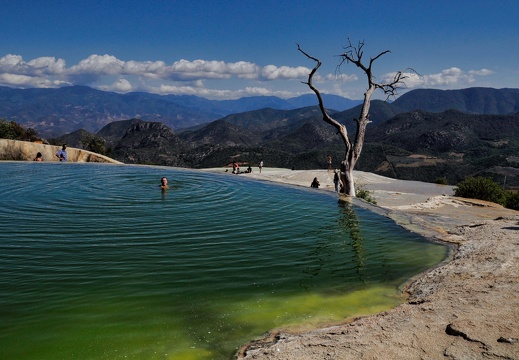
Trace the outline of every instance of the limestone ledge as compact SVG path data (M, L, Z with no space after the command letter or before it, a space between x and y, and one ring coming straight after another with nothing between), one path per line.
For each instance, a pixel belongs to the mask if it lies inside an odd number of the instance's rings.
M61 149L61 146L50 145L32 142L6 139L0 139L0 160L9 161L32 161L38 152L42 154L44 162L58 162L59 160L55 155L58 150ZM106 163L123 164L109 157L85 150L81 149L67 147L68 162L89 162Z

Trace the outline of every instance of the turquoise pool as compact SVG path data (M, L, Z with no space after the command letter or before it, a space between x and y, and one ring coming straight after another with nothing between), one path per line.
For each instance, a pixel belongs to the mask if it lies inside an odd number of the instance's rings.
M448 250L394 224L391 220L363 209L338 203L334 194L248 180L240 175L218 174L159 167L96 164L0 162L0 312L0 359L230 359L240 345L274 328L309 329L313 327L342 321L346 317L383 311L401 302L397 287L411 277L444 259ZM158 187L161 176L169 177L171 188L164 192Z

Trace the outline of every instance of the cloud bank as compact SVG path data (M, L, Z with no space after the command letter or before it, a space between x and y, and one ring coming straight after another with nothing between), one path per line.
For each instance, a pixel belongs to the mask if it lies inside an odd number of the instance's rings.
M474 83L477 77L487 76L493 74L494 72L487 69L464 71L456 67L452 67L438 73L426 75L422 75L412 72L405 72L402 74L406 77L403 81L406 87L410 89L417 88L438 88L455 86L459 84L469 85ZM397 73L389 73L384 76L383 81L386 82L390 82Z
M194 95L216 99L226 99L259 95L273 95L281 97L297 96L306 89L299 83L306 80L311 69L300 66L296 67L271 65L261 66L247 61L229 62L213 60L197 60L191 61L183 59L167 65L164 61L123 61L111 55L98 55L94 54L74 65L67 67L65 60L52 57L40 57L26 62L20 55L8 54L0 58L0 85L23 88L52 88L70 85L85 85L104 90L124 93L134 91L144 91L161 94ZM440 87L471 84L479 77L491 75L492 71L486 69L463 71L455 66L435 74L423 75L412 73L407 74L406 85L408 89L420 87ZM326 92L347 96L356 92L343 89L357 83L356 87L362 87L364 80L353 74L316 74L314 81ZM299 93L290 91L289 82L297 79L297 84L300 88ZM390 79L394 74L384 74L382 79ZM359 88L360 94L364 90Z

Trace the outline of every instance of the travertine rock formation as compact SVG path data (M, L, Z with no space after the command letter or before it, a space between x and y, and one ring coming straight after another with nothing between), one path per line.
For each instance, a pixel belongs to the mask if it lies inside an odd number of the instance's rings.
M0 160L13 161L31 161L35 158L37 153L40 152L44 162L50 162L59 161L55 153L62 147L60 146L49 145L38 143L30 142L6 139L0 139ZM86 150L74 148L67 148L68 160L70 162L87 162L110 163L117 163L122 163L106 156L94 153Z

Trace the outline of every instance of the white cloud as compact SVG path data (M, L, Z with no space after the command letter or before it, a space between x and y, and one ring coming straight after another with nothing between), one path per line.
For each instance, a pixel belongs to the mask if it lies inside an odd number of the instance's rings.
M257 95L274 95L282 97L292 97L308 90L305 86L291 80L306 81L311 69L301 66L296 67L271 65L262 66L246 61L230 62L198 59L193 61L182 59L169 64L163 61L139 61L133 60L123 61L110 54L101 55L93 54L68 68L64 60L51 57L41 57L26 61L20 55L8 54L0 58L0 85L25 88L30 87L48 88L69 85L86 85L101 89L119 92L140 91L148 91L163 94L190 94L216 99L226 99ZM481 77L491 75L493 71L486 69L464 71L456 66L434 74L422 75L407 72L406 87L410 89L420 87L447 88L473 84ZM347 94L362 94L366 89L353 84L359 80L358 76L353 74L323 74L315 73L314 80L324 92L339 94L343 96ZM389 81L395 74L385 74L383 81ZM225 89L231 81L233 90ZM211 81L212 90L205 85Z
M162 61L123 61L110 54L101 55L93 54L68 68L64 60L51 57L39 57L27 62L19 55L8 54L0 58L0 69L1 79L0 84L9 86L26 87L58 87L64 85L89 85L100 89L121 92L140 90L161 93L188 94L217 98L234 97L252 95L273 95L275 91L266 87L260 87L254 86L253 81L270 82L297 79L302 80L308 76L310 69L303 67L296 67L269 65L263 67L247 61L228 62L213 60L204 60L200 59L192 61L182 59L169 65ZM218 81L234 80L234 82L242 80L244 84L240 90L213 90L204 88L205 80ZM291 91L279 91L278 94L290 95ZM135 87L133 83L135 79L139 79L139 85ZM323 79L316 74L316 82Z
M440 73L437 74L425 75L424 78L426 84L433 87L437 86L448 85L452 85L458 83L464 76L462 70L456 67L452 67L452 68L444 70Z
M234 99L251 96L277 96L283 98L287 98L301 95L301 93L295 93L288 91L277 91L263 87L246 87L242 89L236 90L209 89L204 87L194 86L176 86L161 84L160 86L148 89L149 92L165 95L171 94L176 95L195 95L217 100Z
M80 61L78 65L72 66L68 72L68 74L75 75L75 74L82 75L88 74L97 75L117 75L123 73L124 62L120 60L113 56L104 54L106 55L99 56L101 55L91 55L86 59Z
M228 90L218 90L210 89L202 87L194 86L182 86L162 84L160 86L148 89L151 92L160 94L187 95L194 95L208 98L217 99L221 98L222 99L232 98L232 91Z
M249 62L242 61L238 61L240 62L232 63L228 64L231 73L239 78L244 79L257 79L261 68L257 65Z
M33 69L35 73L44 75L45 74L50 74L48 75L61 74L65 70L66 66L64 59L57 59L57 60L53 57L41 57L31 60L26 64Z
M358 80L358 76L354 74L349 75L345 74L328 74L324 79L324 80L334 82L336 81L341 82L353 82Z
M232 75L228 70L226 63L222 61L214 61L196 60L194 61L180 60L167 69L170 77L175 80L185 81L189 81L197 79L229 79Z
M486 69L481 69L479 70L472 70L468 71L467 82L468 84L472 84L477 81L477 78L480 77L488 76L494 74L494 71Z
M0 74L0 83L8 84L17 86L28 85L32 85L32 84L34 77L23 75L13 74L9 74L3 73L5 74Z
M21 56L17 55L8 54L0 58L0 73L17 74L22 74L31 73L29 65L25 62Z
M182 81L191 81L195 79L228 79L233 77L243 79L257 79L258 77L260 67L252 63L243 61L232 63L228 63L221 61L208 61L199 59L194 61L182 60L175 62L169 67L167 67L165 73L172 79Z
M122 69L122 73L127 74L137 75L149 78L159 78L164 77L167 71L167 67L164 61L154 61L156 62L148 61L139 62L137 61L128 61L124 63Z
M167 80L184 81L211 79L228 79L232 78L253 80L258 79L265 80L294 79L307 76L310 70L305 67L295 67L268 65L263 68L253 63L242 61L227 63L223 61L210 60L210 61L200 59L192 61L182 59L168 66L164 61L123 61L111 55L92 55L69 68L67 68L64 60L51 57L41 57L25 62L21 56L10 54L0 58L0 73L6 73L24 75L46 74L79 79L96 79L108 75L113 76L136 75L146 78Z
M266 80L291 79L296 79L303 78L307 77L311 70L305 67L297 67L293 68L293 67L284 66L278 67L274 65L266 65L261 71L261 79Z
M103 85L99 86L99 89L107 91L112 91L122 93L126 93L131 91L134 90L134 89L130 82L124 78L120 78L112 84L110 85Z
M64 81L48 79L40 77L23 75L16 74L0 73L0 85L11 86L25 88L35 87L36 88L56 88L61 86L70 85L70 84Z
M26 63L20 55L15 55L9 54L0 58L0 73L16 74L29 76L34 75L53 75L62 73L66 67L64 59L57 59L53 57L42 57L34 59Z
M452 67L442 71L439 73L423 75L411 72L405 72L402 74L406 77L403 81L406 88L411 89L420 87L431 88L447 88L452 87L467 86L477 80L476 77L492 75L494 72L487 69L463 71L463 70L457 67ZM383 82L390 82L394 77L396 73L388 73L383 76Z

